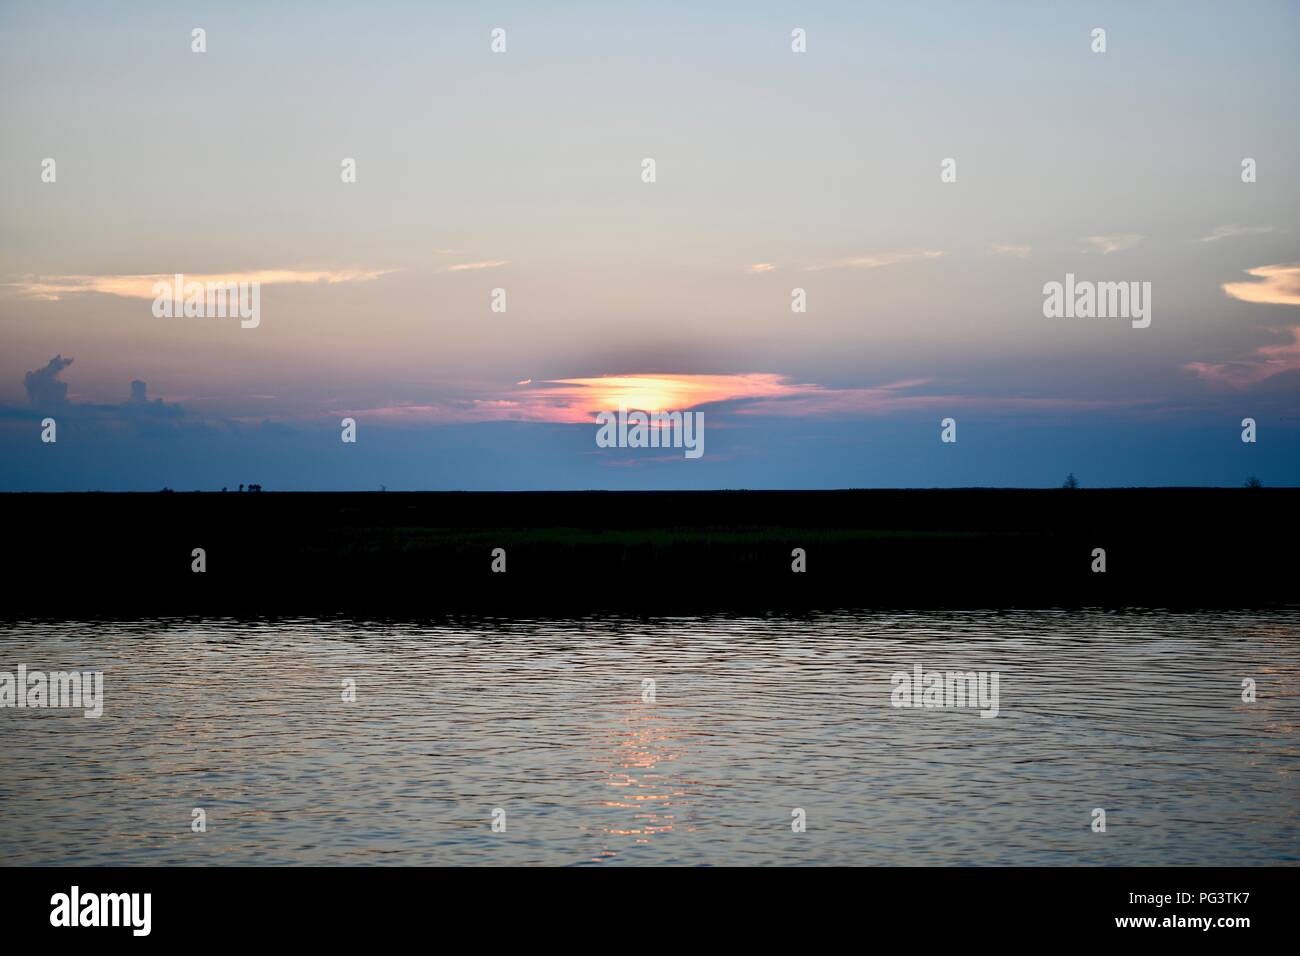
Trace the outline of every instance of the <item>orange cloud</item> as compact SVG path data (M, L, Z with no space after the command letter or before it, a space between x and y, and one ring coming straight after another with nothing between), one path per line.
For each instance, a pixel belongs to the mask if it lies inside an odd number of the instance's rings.
M1300 305L1300 263L1263 266L1246 270L1246 274L1263 281L1243 281L1224 283L1221 288L1230 297L1251 303Z
M765 373L745 373L726 375L701 375L659 374L566 379L547 382L530 395L530 399L553 409L561 416L551 420L568 421L590 421L597 412L623 407L647 411L684 410L714 402L795 394L798 388L788 383L784 376Z
M46 301L58 301L67 295L90 294L104 294L130 298L155 299L154 285L160 281L170 287L174 279L174 274L149 274L145 275L95 275L25 276L17 281L3 283L25 297ZM319 283L334 284L346 282L371 281L396 270L346 270L340 271L279 269L237 273L213 274L184 274L184 282L213 283L258 283L262 285Z
M561 423L591 423L599 411L616 411L620 406L643 411L681 411L713 402L799 394L801 389L815 386L794 386L783 376L763 372L725 375L657 374L622 375L540 381L526 380L516 383L510 397L451 399L433 404L408 405L346 411L356 417L396 421L474 422L504 420Z
M623 408L647 411L682 411L717 402L735 402L737 414L797 417L851 417L917 409L972 407L1012 411L1105 409L1142 403L1025 397L974 396L917 391L931 382L927 379L911 379L862 388L831 388L816 384L796 383L786 376L769 373L703 375L661 374L623 375L517 383L510 397L455 399L432 404L408 405L371 409L338 410L334 412L394 423L517 421L560 423L591 423L598 412Z
M468 271L496 268L505 266L509 264L509 260L491 260L485 261L456 264L448 266L437 271L442 273Z

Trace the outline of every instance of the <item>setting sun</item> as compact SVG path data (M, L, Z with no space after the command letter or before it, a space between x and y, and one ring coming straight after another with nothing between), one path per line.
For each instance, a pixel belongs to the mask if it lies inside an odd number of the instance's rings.
M540 393L552 399L562 396L572 400L571 409L579 410L584 421L597 411L623 408L650 412L688 409L712 402L746 398L758 398L789 394L795 390L778 375L763 373L726 375L653 374L556 380L546 384L554 386Z

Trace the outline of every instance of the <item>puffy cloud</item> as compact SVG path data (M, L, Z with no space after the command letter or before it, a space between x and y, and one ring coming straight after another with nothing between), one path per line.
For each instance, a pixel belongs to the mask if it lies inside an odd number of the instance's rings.
M46 406L66 403L68 384L59 380L60 373L74 362L71 357L65 359L60 354L51 359L44 368L27 372L25 376L25 387L29 401L36 406Z
M130 422L138 425L181 418L185 415L185 409L179 404L164 402L162 398L149 399L147 383L138 379L131 381L129 397L123 402L115 404L102 404L67 401L68 384L60 380L60 373L74 362L57 354L44 368L27 372L25 376L25 385L29 400L38 410L58 405L61 415L85 419Z

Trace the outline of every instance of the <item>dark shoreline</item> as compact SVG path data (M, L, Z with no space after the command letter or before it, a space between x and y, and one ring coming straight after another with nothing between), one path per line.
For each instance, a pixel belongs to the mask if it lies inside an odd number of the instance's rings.
M1296 563L1291 550L1300 522L1300 489L1013 489L659 492L78 493L0 494L0 516L10 537L4 552L4 616L351 614L418 617L461 611L502 615L600 612L661 613L794 611L837 608L1262 607L1296 601ZM793 548L806 550L807 573L792 573ZM506 550L506 574L492 573L493 548ZM192 573L192 549L205 548L207 571ZM1106 573L1092 572L1093 548L1106 549Z

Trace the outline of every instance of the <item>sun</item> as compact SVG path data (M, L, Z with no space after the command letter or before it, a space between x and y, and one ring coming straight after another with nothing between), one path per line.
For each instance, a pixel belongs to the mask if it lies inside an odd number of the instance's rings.
M698 401L698 397L692 394L694 390L689 382L667 377L613 376L597 380L593 385L593 395L600 407L612 409L620 407L650 412L686 408Z

